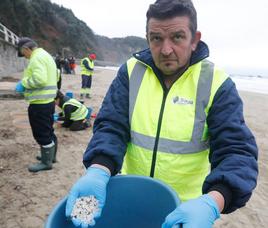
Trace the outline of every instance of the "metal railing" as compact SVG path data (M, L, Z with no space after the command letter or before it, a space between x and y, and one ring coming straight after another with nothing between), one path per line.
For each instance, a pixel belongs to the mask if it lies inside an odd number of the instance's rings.
M14 45L18 42L19 38L18 36L6 27L1 23L0 24L0 39L2 39L9 43L13 44Z

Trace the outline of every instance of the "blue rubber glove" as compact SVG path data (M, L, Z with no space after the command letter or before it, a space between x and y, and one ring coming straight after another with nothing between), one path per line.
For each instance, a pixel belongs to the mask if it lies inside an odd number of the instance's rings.
M59 114L58 113L54 113L53 116L54 123L55 122L57 122L59 118Z
M102 209L105 203L106 197L106 187L108 182L110 178L110 174L106 171L100 168L94 167L89 167L87 170L86 174L79 179L73 186L68 196L67 202L66 205L66 212L65 210L66 217L70 217L71 214L75 203L76 199L80 197L93 195L98 201L99 203L99 210L96 214L95 212L94 218L97 218L101 216ZM93 220L91 224L85 224L80 221L80 220L72 218L72 221L75 226L80 226L84 228L95 225L95 220Z
M220 213L218 207L218 206L215 201L210 195L206 194L198 198L183 203L167 216L164 223L162 224L162 228L170 228L174 225L179 224L183 224L182 228L211 228L214 223L214 221L220 217Z
M25 87L23 86L21 81L19 81L16 85L15 91L19 93L23 93L25 91Z

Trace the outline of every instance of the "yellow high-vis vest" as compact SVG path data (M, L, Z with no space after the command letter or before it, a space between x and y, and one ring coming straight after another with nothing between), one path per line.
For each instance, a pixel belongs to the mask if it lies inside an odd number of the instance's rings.
M81 74L83 75L92 76L93 72L93 70L89 70L84 66L83 62L85 59L88 63L88 66L92 69L94 69L94 61L89 59L87 56L86 58L82 59L81 62Z
M31 104L44 104L52 102L56 96L57 86L57 70L55 62L51 55L42 48L34 49L30 58L29 63L27 67L24 71L22 82L22 84L26 89L24 93L25 99Z
M159 81L151 68L143 63L132 57L127 63L129 79L129 118L131 129L131 140L128 146L122 169L122 173L150 176L161 180L176 190L181 200L183 201L198 197L202 194L202 186L205 178L208 174L210 170L210 166L208 158L209 150L209 143L208 128L206 119L215 94L218 89L228 77L226 73L220 70L215 68L211 62L204 60L189 67L172 86L166 94L165 94Z
M88 111L87 107L78 101L74 99L70 98L72 99L70 99L64 103L62 108L63 112L63 116L65 116L64 111L64 107L67 105L72 105L78 108L75 112L71 113L71 115L70 119L74 121L83 120L85 119L88 113Z

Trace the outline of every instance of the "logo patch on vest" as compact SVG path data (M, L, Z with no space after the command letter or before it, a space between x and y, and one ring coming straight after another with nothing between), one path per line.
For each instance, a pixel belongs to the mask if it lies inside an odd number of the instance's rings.
M174 98L173 96L172 102L173 100L173 104L188 105L192 105L193 103L193 101L182 97L176 96Z

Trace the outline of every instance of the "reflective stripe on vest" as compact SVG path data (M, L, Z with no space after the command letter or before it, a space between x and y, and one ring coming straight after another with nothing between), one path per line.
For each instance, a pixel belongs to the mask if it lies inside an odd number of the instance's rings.
M37 86L41 86L39 81L37 81L35 76L33 74L32 78L27 79L27 85L31 88L35 88Z
M24 71L22 82L26 89L24 93L25 99L31 104L45 104L51 102L53 102L55 97L56 97L57 85L56 65L54 60L50 54L41 48L37 48L33 50L30 58L29 63L27 67Z
M158 145L158 151L167 153L182 154L187 154L194 153L205 150L209 148L208 141L202 141L202 139L206 117L205 109L208 104L210 96L210 92L212 83L214 67L213 63L207 61L203 61L199 78L197 90L196 101L196 106L194 123L194 127L191 140L190 142L178 141L163 138L159 138ZM131 121L136 100L139 89L145 72L147 68L147 66L139 62L138 61L135 65L130 77L129 108L129 121ZM137 132L131 131L131 142L136 145L149 150L153 151L155 143L155 137L148 136L141 134Z
M43 99L54 99L55 97L55 90L57 90L57 86L47 86L45 87L44 87L36 89L27 89L25 90L25 94L27 94L27 96L25 96L25 98L27 101ZM32 93L39 92L41 91L48 91L52 92L48 94L32 95Z
M62 106L63 111L63 115L65 115L64 112L64 108L66 105L70 105L74 106L78 108L78 109L74 111L76 112L71 113L71 115L70 119L74 121L81 120L85 119L88 113L88 109L82 104L76 100L75 99L71 99L69 100L63 104L63 108Z
M206 177L209 173L210 167L209 161L208 128L206 120L216 92L228 76L223 72L207 61L201 61L189 67L172 85L168 91L164 90L159 80L151 68L140 62L136 58L131 58L127 63L127 67L129 78L129 118L131 129L131 140L128 144L122 170L122 174L129 174L151 176L161 180L176 190L181 200L183 201L195 198L202 194L202 186Z

